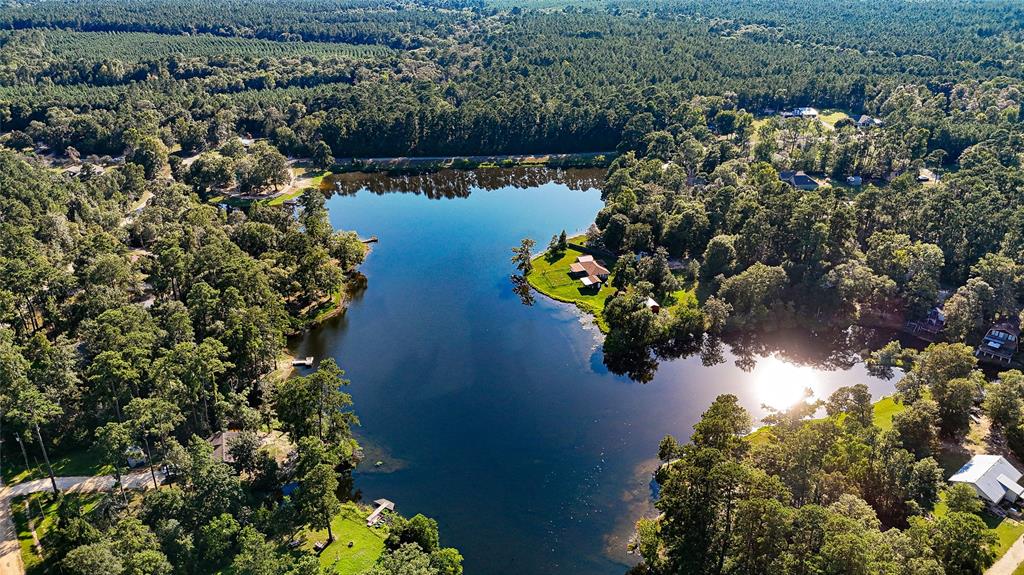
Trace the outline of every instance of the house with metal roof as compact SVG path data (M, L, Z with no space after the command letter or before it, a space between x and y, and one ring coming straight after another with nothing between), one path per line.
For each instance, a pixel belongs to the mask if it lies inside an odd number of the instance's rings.
M965 483L972 486L981 498L990 504L997 505L1004 501L1015 502L1024 492L1024 488L1019 483L1023 474L1019 471L1004 457L997 455L984 454L974 456L950 478L949 482L960 483Z

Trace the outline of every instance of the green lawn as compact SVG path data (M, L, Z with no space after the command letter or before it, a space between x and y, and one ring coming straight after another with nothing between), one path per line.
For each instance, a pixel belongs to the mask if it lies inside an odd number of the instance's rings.
M26 497L15 498L12 506L22 557L28 575L40 575L52 572L42 556L38 554L28 525L30 516L34 520L36 534L43 543L45 550L45 538L47 533L54 525L57 519L58 500L48 494L39 493ZM66 493L65 499L78 504L86 516L94 510L105 495L98 493L82 494ZM40 519L40 507L43 515Z
M884 398L874 404L874 424L884 431L892 429L893 424L892 422L895 415L905 410L906 406L902 403L898 402L892 395Z
M342 511L332 522L332 528L336 539L319 556L321 565L335 573L346 575L355 575L369 569L383 552L387 531L386 527L371 528L366 526L365 519L370 512L351 502L344 504ZM327 541L327 530L311 532L307 530L304 534L307 541L306 548L311 550L317 542ZM350 548L349 542L354 543Z
M324 303L309 311L307 316L312 318L310 321L311 325L315 325L323 321L337 312L339 307L343 305L345 289L344 285L333 293L329 301Z
M276 197L268 201L268 205L280 205L289 200L297 198L302 195L305 187L297 187L287 193ZM319 189L325 177L329 176L332 172L326 172L322 171L311 177L310 186ZM298 179L305 177L309 171L306 167L296 166L293 170L295 178Z
M541 293L553 299L574 304L584 311L594 315L600 330L607 332L608 328L603 316L603 312L607 299L617 291L606 282L598 292L583 288L579 281L569 276L569 266L583 253L570 248L561 257L552 257L546 253L533 259L533 270L527 276L528 283ZM585 238L581 237L571 238L570 242L580 243ZM611 268L612 262L604 262L606 267Z
M997 517L983 511L980 516L989 528L998 538L998 545L995 551L997 559L1003 556L1017 539L1024 535L1024 522L1020 522L1010 519ZM948 513L948 508L945 501L945 492L943 492L933 511L933 516L937 517L941 517ZM1021 572L1019 568L1015 573Z
M999 540L999 546L996 552L998 558L1003 556L1017 539L1024 535L1024 523L1009 519L1002 519L993 529Z
M836 123L837 123L843 119L851 117L846 112L835 110L823 110L819 118L821 122L830 128L834 128Z
M105 475L113 472L111 467L100 462L102 458L92 449L81 449L65 454L50 454L52 465L55 475L63 476ZM21 454L14 445L14 451L8 451L3 468L3 478L5 482L12 485L29 480L48 477L45 465L40 454L34 451L29 444L26 448L29 452L30 462L34 466L27 470L24 466Z

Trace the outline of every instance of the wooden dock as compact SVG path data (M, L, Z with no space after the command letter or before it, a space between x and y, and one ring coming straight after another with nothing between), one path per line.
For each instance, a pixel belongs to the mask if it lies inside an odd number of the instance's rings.
M386 499L379 499L373 502L378 506L367 518L367 526L374 526L380 521L382 514L385 510L389 510L393 511L395 507L394 503Z
M298 367L313 367L314 358L312 356L308 356L304 358L294 358L291 365Z

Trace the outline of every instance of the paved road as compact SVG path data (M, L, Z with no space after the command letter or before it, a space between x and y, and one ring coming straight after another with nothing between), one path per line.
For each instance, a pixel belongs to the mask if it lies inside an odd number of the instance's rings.
M20 553L20 547L12 516L8 498L0 495L0 575L21 575L25 572Z
M1024 561L1024 536L1016 540L1010 548L998 561L985 571L984 575L1012 575L1020 564Z
M25 572L21 557L20 546L10 506L11 499L39 492L51 492L52 488L50 480L46 478L22 483L9 487L0 485L0 575L24 575ZM65 492L76 493L107 491L113 489L115 480L113 476L56 477L58 488ZM123 478L125 487L129 489L149 489L153 487L152 477L148 471L125 474ZM161 473L157 473L157 481L162 482L164 478Z

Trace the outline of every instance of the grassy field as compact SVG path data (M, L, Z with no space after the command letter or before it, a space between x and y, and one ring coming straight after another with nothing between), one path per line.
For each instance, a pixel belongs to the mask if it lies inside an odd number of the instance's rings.
M40 493L29 496L15 499L12 506L23 561L25 565L27 575L39 575L51 572L43 557L37 552L29 526L29 518L33 518L36 534L40 540L44 539L48 530L56 524L58 506L57 499L45 494ZM103 494L96 493L86 494L71 494L65 494L66 499L81 506L83 512L85 516L92 512L103 498ZM43 515L40 520L40 507Z
M607 299L617 291L607 283L598 291L584 289L579 281L569 276L569 266L583 253L570 248L561 257L551 257L546 253L533 259L533 269L527 277L528 282L538 291L555 300L574 304L584 311L594 315L600 330L607 332L608 328L603 316L603 312ZM581 237L571 238L570 242L580 243L585 238ZM605 262L606 267L611 267L611 262Z
M65 476L101 475L113 473L112 467L101 463L101 457L92 449L82 449L66 454L50 454L54 475ZM40 454L33 452L32 446L26 445L33 466L27 470L21 462L21 454L13 444L14 449L6 459L3 468L3 478L6 483L11 485L30 480L48 477L45 465Z
M384 541L387 536L387 527L371 528L366 526L365 519L370 512L350 502L344 504L342 511L331 523L336 540L319 555L321 565L332 572L347 575L355 575L368 569L373 565L384 550ZM304 535L307 541L306 548L311 550L315 544L327 540L327 530L321 531L307 531Z

